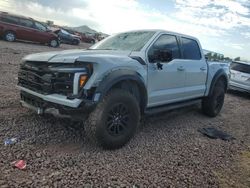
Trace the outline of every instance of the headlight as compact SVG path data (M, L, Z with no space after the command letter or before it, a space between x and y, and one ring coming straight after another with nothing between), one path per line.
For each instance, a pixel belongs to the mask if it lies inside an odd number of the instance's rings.
M86 75L81 75L79 78L79 88L82 88L86 83L88 79L88 76Z

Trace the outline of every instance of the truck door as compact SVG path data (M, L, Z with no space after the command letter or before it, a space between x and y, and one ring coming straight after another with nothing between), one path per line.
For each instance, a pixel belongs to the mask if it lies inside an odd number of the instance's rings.
M168 103L181 101L185 95L185 69L183 64L184 62L180 59L181 55L179 46L176 35L162 34L156 40L149 48L147 52L148 64L148 107L151 107Z
M186 99L188 99L195 98L204 96L204 95L206 88L206 82L208 70L207 63L204 56L202 56L202 54L200 46L196 40L188 38L182 37L180 37L181 43L181 47L183 59L184 67L185 65L186 75L185 83Z

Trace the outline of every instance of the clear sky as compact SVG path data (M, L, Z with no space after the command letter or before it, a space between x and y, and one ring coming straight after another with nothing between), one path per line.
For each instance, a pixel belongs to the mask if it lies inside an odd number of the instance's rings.
M92 28L99 31L110 34L128 30L139 29L163 29L182 33L192 35L199 38L204 49L218 52L230 57L234 58L238 56L250 60L250 0L0 0L0 10L6 11L31 17L44 21L49 20L53 20L55 24L73 26L87 25Z

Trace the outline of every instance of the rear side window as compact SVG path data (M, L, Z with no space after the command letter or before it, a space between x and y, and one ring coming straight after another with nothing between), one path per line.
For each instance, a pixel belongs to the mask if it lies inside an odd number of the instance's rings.
M12 16L4 15L3 15L1 19L1 21L12 24L18 24L18 18Z
M231 65L231 69L237 71L250 74L250 65L245 64L241 63L233 62Z
M199 46L198 44L195 40L182 37L181 39L182 41L182 46L184 59L199 60L201 59L201 55Z
M33 27L33 22L27 19L20 19L20 25L27 27Z

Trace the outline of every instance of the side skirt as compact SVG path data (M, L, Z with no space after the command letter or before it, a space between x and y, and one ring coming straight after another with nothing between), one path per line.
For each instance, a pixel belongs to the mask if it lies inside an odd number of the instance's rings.
M171 110L180 108L193 105L200 103L201 103L202 99L198 98L200 99L196 99L180 102L164 105L157 107L147 108L144 113L146 114L144 115L151 115L162 112Z

